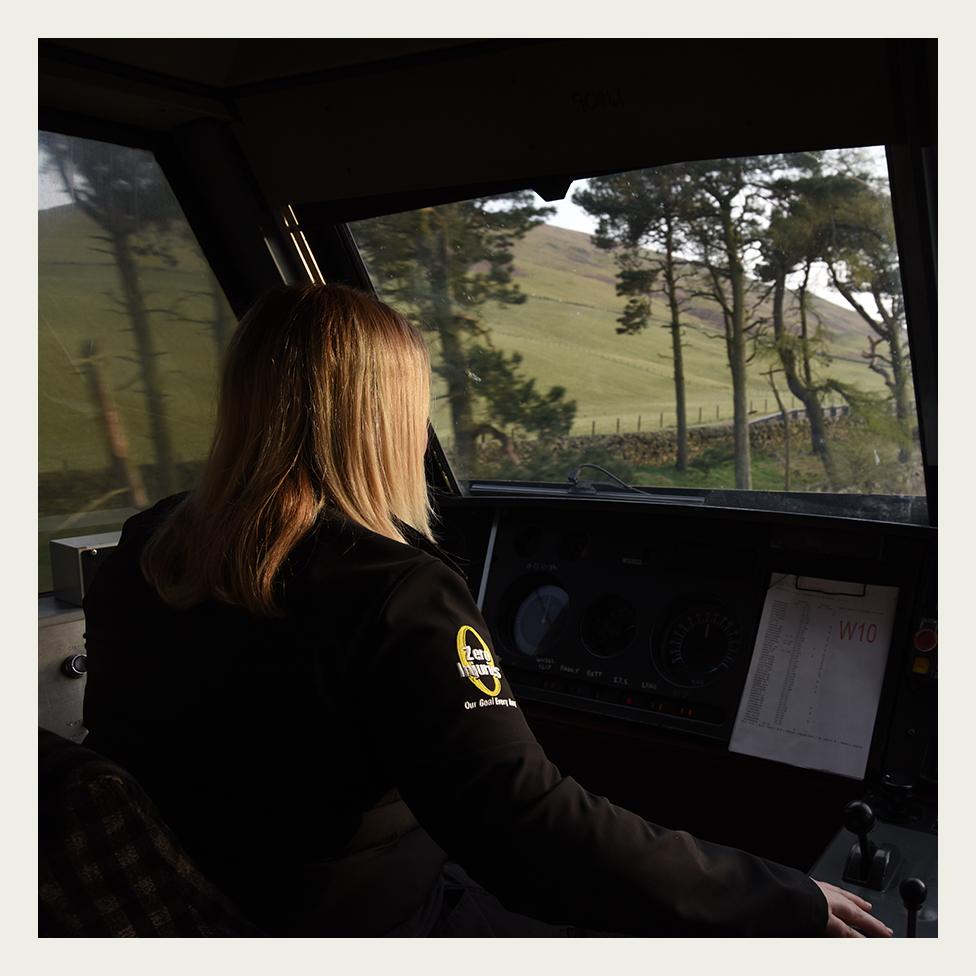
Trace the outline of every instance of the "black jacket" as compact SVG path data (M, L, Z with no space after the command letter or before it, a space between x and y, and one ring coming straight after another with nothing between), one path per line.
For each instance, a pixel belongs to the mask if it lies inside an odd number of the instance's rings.
M380 935L408 922L428 899L447 854L512 910L548 921L629 934L821 934L826 924L826 901L813 882L799 871L655 826L583 788L547 761L493 656L491 637L458 571L430 543L398 544L334 515L325 517L291 555L283 571L285 619L259 619L215 601L182 612L165 607L139 574L138 559L146 540L180 499L178 495L127 521L117 551L103 564L85 600L88 671L84 716L91 745L133 771L200 866L264 928L284 934Z

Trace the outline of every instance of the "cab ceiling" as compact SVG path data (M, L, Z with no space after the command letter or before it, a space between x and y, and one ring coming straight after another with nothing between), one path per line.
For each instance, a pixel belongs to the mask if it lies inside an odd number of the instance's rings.
M919 118L898 103L907 73L934 77L934 47L910 41L858 40L477 40L411 39L275 40L42 40L39 45L39 84L42 118L94 119L160 135L200 123L229 127L270 205L333 202L345 217L397 199L430 191L511 183L558 185L569 178L689 159L907 141L906 118Z
M156 81L163 85L181 82L201 87L222 90L219 94L238 95L240 89L259 84L289 79L363 65L387 62L478 43L474 41L433 39L96 39L41 41L41 59L56 60L121 75L129 68L129 77Z

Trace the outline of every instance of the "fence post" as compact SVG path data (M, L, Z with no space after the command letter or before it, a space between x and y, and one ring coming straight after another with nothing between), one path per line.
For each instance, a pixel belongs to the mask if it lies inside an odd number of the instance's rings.
M768 398L764 398L764 414L769 412L768 411Z
M595 421L594 419L591 423L591 436L595 435Z
M698 415L698 419L699 425L702 421L702 408L703 407L699 406Z
M663 420L664 416L663 411L660 414L660 428L664 429L663 428L664 425Z
M616 433L618 433L619 435L620 429L620 417L616 418Z
M641 415L638 415L637 422L637 432L641 432Z
M720 419L720 414L719 412L720 408L720 404L716 404L716 419Z

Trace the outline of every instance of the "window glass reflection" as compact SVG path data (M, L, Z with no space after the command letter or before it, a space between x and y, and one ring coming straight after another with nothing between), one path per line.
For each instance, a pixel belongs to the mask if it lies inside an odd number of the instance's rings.
M151 152L44 132L39 133L39 197L39 591L51 589L48 540L116 530L130 513L191 485L209 448L214 414L217 362L237 322Z

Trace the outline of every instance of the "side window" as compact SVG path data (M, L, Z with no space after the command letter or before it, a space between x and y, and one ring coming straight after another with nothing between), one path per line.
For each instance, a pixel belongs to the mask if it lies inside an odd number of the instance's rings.
M38 160L39 316L38 358L39 366L39 592L52 589L48 540L113 531L136 511L192 484L209 449L213 426L218 361L237 322L151 152L40 131Z

